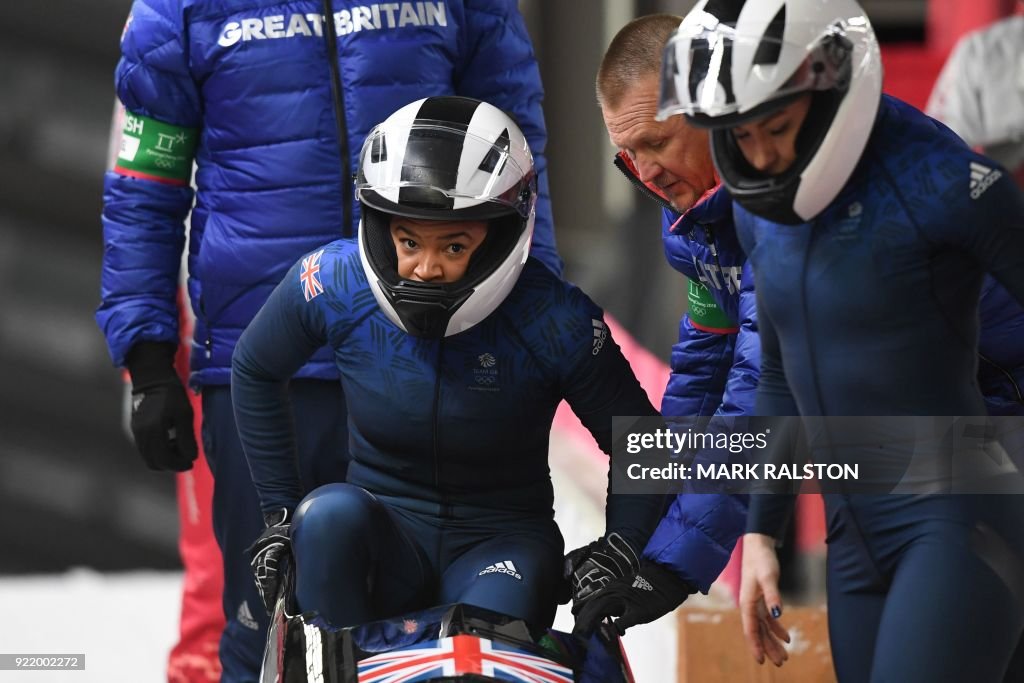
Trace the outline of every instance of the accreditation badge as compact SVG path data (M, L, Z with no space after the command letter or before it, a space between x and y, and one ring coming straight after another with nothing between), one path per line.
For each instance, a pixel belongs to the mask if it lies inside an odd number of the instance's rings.
M152 118L126 112L117 156L113 170L118 174L186 187L190 181L194 156L198 138L198 129L176 126L158 121Z

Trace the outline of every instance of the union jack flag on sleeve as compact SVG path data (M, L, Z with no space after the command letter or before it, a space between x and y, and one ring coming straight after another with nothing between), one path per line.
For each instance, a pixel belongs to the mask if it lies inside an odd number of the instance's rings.
M308 302L323 292L323 287L319 277L320 267L320 262L324 249L318 251L302 259L299 277L305 299Z

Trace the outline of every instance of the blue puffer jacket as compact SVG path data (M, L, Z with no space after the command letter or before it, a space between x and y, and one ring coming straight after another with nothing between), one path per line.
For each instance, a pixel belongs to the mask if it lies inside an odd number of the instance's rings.
M732 225L732 198L722 186L682 215L666 209L663 218L663 243L668 262L692 282L702 283L734 326L727 330L710 329L691 319L689 311L680 322L679 342L672 347L671 372L662 403L664 415L712 415L725 417L752 414L759 373L760 347L757 329L753 279ZM747 496L716 494L685 494L676 497L648 543L643 555L670 568L705 593L727 564L735 544L745 527Z
M411 100L433 95L458 94L491 102L516 117L534 151L541 191L532 253L556 273L562 272L554 241L543 152L546 136L541 110L542 88L530 41L514 0L446 0L365 4L343 0L298 0L284 4L257 0L136 0L122 39L122 58L116 70L117 93L127 112L198 132L195 208L192 213L188 261L190 298L197 319L192 352L192 384L228 384L231 354L239 336L296 258L319 245L356 232L359 210L350 181L368 129ZM140 340L178 342L176 302L179 266L185 235L183 223L194 199L191 188L111 172L106 175L103 218L105 246L101 306L96 314L115 363L122 366L126 352ZM296 376L330 379L338 376L329 352L323 348ZM323 8L332 10L337 43L329 46ZM332 94L335 66L341 85L337 98Z
M663 206L663 243L667 261L688 279L692 295L694 283L702 283L721 313L701 317L695 310L697 302L690 296L690 309L680 321L679 341L673 346L670 363L671 372L662 403L662 413L673 416L751 416L758 379L760 346L757 331L753 280L733 228L731 195L721 185L705 195L683 215L675 213L655 189L644 186L621 154L615 164L643 193ZM685 494L675 497L644 551L643 556L667 567L705 593L724 568L745 525L747 497L722 494ZM721 321L713 327L705 324L709 318Z
M756 308L752 277L746 265L746 257L739 245L732 222L732 201L727 189L719 186L683 215L666 208L663 214L663 244L668 263L691 281L702 283L731 324L725 329L709 327L694 319L693 311L688 311L681 320L679 342L673 347L670 376L661 409L665 415L750 415L752 411L758 375L759 351L756 324ZM706 384L693 378L710 373L714 377ZM709 391L700 390L703 384Z

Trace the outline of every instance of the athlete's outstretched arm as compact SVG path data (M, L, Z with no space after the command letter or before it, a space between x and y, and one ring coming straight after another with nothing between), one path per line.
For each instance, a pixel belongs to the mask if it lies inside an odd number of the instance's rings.
M605 326L606 337L598 338L593 337L591 320L602 321L601 310L591 303L594 312L581 318L575 327L589 334L581 334L571 364L562 379L564 397L583 424L591 433L603 451L612 457L612 416L655 416L659 415ZM664 497L660 495L611 495L611 468L609 468L609 494L606 509L606 533L616 532L625 537L636 551L645 546L664 509ZM595 338L602 342L595 346Z
M755 533L749 533L744 536L741 577L740 608L744 635L753 656L759 663L763 663L766 656L777 666L781 666L789 657L781 641L788 643L790 639L788 632L778 620L782 613L782 603L778 587L779 575L779 564L775 548L775 538Z
M320 304L326 297L316 297L306 302L300 277L300 261L287 274L241 337L232 357L232 398L238 431L264 514L282 510L294 510L303 497L297 466L297 452L291 412L286 389L288 380L328 339Z

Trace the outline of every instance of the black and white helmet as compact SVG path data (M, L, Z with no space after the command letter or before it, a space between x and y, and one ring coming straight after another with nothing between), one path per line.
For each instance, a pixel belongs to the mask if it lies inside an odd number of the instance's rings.
M849 179L866 146L881 99L882 68L878 42L863 9L853 0L702 0L686 17L667 43L663 59L658 119L681 113L694 125L713 128L711 139L714 160L720 176L737 202L755 214L777 222L793 224L810 220L828 206ZM747 164L729 129L781 108L810 91L813 100L797 141L797 159L791 168L777 177L768 177Z
M527 259L533 232L537 191L532 155L523 133L511 117L490 104L469 98L445 96L418 100L399 109L371 131L362 148L356 182L356 195L361 204L362 216L359 231L360 256L373 294L383 311L397 325L412 335L437 338L465 331L491 314L512 290ZM487 220L488 234L471 258L464 276L456 282L440 284L402 279L397 272L397 254L388 228L391 214L425 220Z

